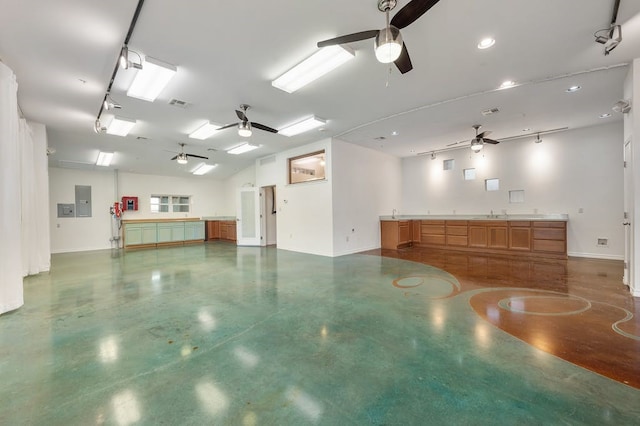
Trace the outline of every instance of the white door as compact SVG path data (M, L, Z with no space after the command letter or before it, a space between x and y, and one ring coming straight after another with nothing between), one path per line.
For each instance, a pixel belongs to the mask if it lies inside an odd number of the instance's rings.
M241 188L238 193L237 202L237 244L244 246L259 246L261 238L260 235L260 215L259 188L251 187L246 188Z
M631 219L633 216L633 196L634 192L632 174L632 146L631 139L624 144L624 210L623 219L625 244L624 261L624 268L623 283L628 286L632 287L634 270L632 272L633 254L633 226Z

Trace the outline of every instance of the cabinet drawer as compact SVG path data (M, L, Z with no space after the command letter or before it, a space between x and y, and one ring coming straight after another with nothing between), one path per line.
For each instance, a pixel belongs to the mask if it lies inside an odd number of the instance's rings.
M552 240L566 240L565 233L565 229L553 229L537 228L533 228L533 239Z
M462 226L458 225L453 226L451 225L447 225L446 228L446 234L448 235L461 236L467 236L468 231L467 230L467 226L465 225Z
M563 228L563 230L566 226L566 222L560 221L534 221L533 223L533 227L550 228Z
M510 227L527 227L527 228L531 226L531 222L529 221L510 221L509 224Z
M462 246L466 247L468 244L468 238L465 234L464 236L460 235L447 235L446 239L447 243L447 245L452 246Z
M533 251L540 251L558 253L565 253L565 241L545 240L539 240L533 239Z
M446 240L445 239L445 235L430 235L422 234L421 237L421 243L426 244L446 245L445 244Z
M441 225L431 224L426 224L423 222L421 226L421 234L424 235L428 234L437 235L444 235L445 233L445 228L444 221Z

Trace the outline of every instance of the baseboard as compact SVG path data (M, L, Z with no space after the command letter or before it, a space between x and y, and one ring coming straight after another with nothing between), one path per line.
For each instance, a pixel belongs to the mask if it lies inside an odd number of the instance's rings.
M338 252L334 252L333 257L337 257L342 256L359 253L362 252L376 249L380 249L380 245L373 245L375 246L357 248Z
M624 255L610 255L598 253L588 253L572 252L568 252L568 256L571 257L590 258L608 260L619 260L624 261Z
M104 250L108 250L116 247L112 247L106 246L108 247L87 247L83 248L63 249L57 250L53 251L52 249L51 254L55 254L72 253L90 251Z

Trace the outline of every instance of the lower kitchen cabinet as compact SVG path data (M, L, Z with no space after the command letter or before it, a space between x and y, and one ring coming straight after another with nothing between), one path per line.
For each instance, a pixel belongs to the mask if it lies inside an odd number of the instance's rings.
M199 220L127 220L123 222L123 244L126 249L135 248L157 247L165 245L180 245L186 242L191 243L204 241L204 222Z

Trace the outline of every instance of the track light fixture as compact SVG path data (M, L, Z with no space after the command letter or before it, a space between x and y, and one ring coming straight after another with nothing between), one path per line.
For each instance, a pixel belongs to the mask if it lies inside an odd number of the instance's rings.
M124 45L121 50L120 58L119 59L120 67L124 69L134 68L137 69L142 69L142 60L139 54L134 51L130 51L137 55L140 62L138 63L132 62L129 58L129 50L127 45Z
M534 143L538 144L542 142L542 139L540 138L540 134L538 133L535 140L534 139Z
M94 126L94 131L99 134L105 132L107 128L102 126L99 118L98 117L95 121Z
M105 110L116 109L121 109L122 107L121 105L113 101L108 92L105 96L104 103L103 101L103 106Z

